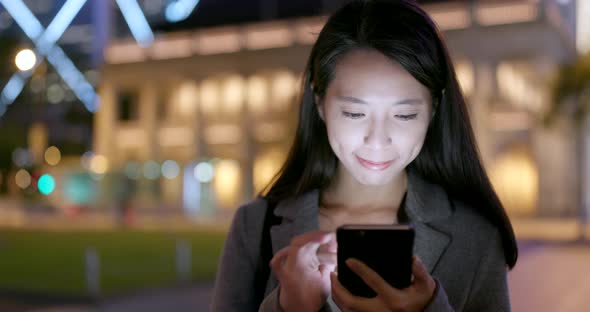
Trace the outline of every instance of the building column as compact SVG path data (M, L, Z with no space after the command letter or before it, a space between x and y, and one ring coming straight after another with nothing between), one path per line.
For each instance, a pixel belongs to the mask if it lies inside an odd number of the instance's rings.
M146 145L144 146L143 153L144 160L158 160L158 155L159 145L158 136L157 95L154 83L146 83L140 89L138 105L140 128L144 130L145 139Z
M138 108L139 114L139 128L143 130L144 140L145 144L141 153L144 163L149 160L158 161L159 159L158 155L159 145L158 135L157 96L156 88L154 83L149 82L142 85L139 90ZM159 206L160 196L160 179L150 180L142 177L139 187L141 189L140 194L142 208L153 208L154 205Z
M114 135L116 129L117 111L116 93L112 85L106 82L99 88L100 104L98 110L95 114L94 131L94 138L93 149L95 153L104 156L112 163L116 157L116 151L114 147L115 140Z
M247 117L243 119L241 126L243 130L244 136L242 145L242 149L244 153L241 158L243 182L243 196L246 201L250 201L253 197L255 192L254 185L254 163L258 152L253 132L254 124L253 116L245 109Z
M469 104L472 124L478 146L484 165L488 169L493 159L493 143L490 125L490 115L492 111L491 104L496 87L495 78L495 66L488 62L473 62L474 82L474 87L470 105Z
M580 130L584 137L582 138L583 146L581 147L583 151L582 155L578 155L578 157L584 157L579 163L583 166L580 169L581 175L580 180L582 193L580 197L583 211L583 215L586 219L585 222L590 224L590 114L588 114L585 119L582 125Z

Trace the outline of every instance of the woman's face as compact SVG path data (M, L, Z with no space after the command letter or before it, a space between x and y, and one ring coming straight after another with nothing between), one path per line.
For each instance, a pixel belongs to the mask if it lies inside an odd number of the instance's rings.
M342 57L335 69L334 79L329 85L323 99L319 100L318 110L326 125L330 145L340 162L339 172L350 175L363 185L383 185L388 183L416 158L422 147L432 114L432 102L429 90L411 76L402 66L375 50L355 50Z

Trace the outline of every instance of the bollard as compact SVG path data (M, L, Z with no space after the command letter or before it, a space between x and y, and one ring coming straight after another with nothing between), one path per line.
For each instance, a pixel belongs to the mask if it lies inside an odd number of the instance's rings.
M179 239L176 243L176 266L177 276L178 280L183 282L190 281L191 277L191 246L187 241Z
M87 292L93 297L100 297L100 261L97 253L95 249L91 247L87 247L85 253L85 271Z

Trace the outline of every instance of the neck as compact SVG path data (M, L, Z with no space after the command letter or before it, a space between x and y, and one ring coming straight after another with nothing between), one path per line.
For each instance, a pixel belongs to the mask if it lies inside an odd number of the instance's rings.
M369 211L383 209L389 209L398 210L404 195L407 189L407 174L405 170L393 178L391 182L387 184L379 186L369 186L361 184L348 174L341 171L345 169L340 166L335 178L328 188L322 192L320 201L323 208L342 208L348 210L356 210Z

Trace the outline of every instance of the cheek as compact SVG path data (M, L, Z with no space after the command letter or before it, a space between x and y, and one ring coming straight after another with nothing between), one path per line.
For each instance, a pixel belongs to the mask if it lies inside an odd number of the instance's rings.
M329 141L335 153L340 154L344 152L348 153L358 148L363 143L363 137L362 133L364 133L361 125L356 125L336 116L332 115L326 120L326 124Z
M426 127L420 126L421 127L412 128L405 132L405 135L398 137L398 148L404 151L408 158L415 158L420 151L423 145L426 133Z
M334 151L337 155L341 156L352 153L362 145L362 135L360 135L361 131L344 125L334 123L336 124L331 124L328 128L328 138L331 146Z

